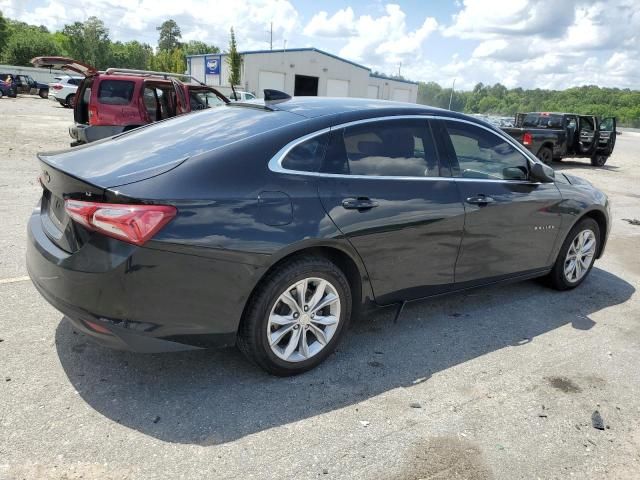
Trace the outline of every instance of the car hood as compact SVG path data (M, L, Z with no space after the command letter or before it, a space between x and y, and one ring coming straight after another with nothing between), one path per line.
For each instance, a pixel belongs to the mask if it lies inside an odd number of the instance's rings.
M567 180L570 184L575 185L582 185L589 186L593 187L593 184L587 180L577 176L565 173L561 173Z

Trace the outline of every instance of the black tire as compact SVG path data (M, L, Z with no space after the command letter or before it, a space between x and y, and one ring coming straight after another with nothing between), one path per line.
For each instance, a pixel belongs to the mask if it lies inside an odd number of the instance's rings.
M0 97L1 99L4 95L4 94L2 90L0 90Z
M237 338L237 345L247 358L269 373L278 376L290 376L305 372L315 367L325 360L334 350L346 330L351 316L352 296L348 280L342 271L333 262L321 257L312 256L296 258L278 267L261 281L249 301L239 328ZM337 328L326 345L312 357L302 361L294 362L283 360L273 352L267 338L269 314L280 296L291 285L310 276L327 280L334 287L340 300L340 314Z
M594 166L601 167L605 165L608 159L608 155L603 155L597 154L599 155L594 155L591 159L591 165Z
M550 165L552 162L553 158L553 154L552 150L548 147L544 146L538 151L537 156L537 158L541 160L544 164Z
M42 89L40 89L38 93L41 98L46 99L48 96L48 90Z
M582 218L571 230L567 236L561 248L553 268L547 278L549 285L558 290L565 290L572 289L580 285L587 277L591 270L600 247L601 238L600 229L597 222L591 218ZM569 280L565 274L565 263L568 251L572 243L581 231L590 230L594 233L596 241L595 252L585 273L576 281Z
M67 96L65 100L65 106L68 108L74 108L75 96L75 94L71 94Z

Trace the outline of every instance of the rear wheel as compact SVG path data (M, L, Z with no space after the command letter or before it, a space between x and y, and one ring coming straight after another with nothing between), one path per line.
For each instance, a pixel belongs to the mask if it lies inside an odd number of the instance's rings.
M67 96L65 102L65 106L68 108L72 108L74 107L75 99L75 94L71 94Z
M276 269L258 287L249 303L239 330L237 341L239 348L247 357L269 373L280 376L294 375L310 370L326 359L334 350L344 332L351 315L352 299L349 284L343 272L329 260L319 257L311 257L293 260Z
M44 99L48 97L48 91L44 89L40 89L39 92L39 96Z
M596 221L591 218L584 218L575 225L567 236L559 253L552 271L549 275L551 286L559 290L565 290L574 288L581 284L587 276L592 267L600 245L600 230Z
M0 97L1 99L4 95L4 94L2 90L0 90Z
M594 155L591 159L591 165L601 167L605 165L608 159L608 157L609 156L597 154L599 155Z
M543 147L538 151L537 158L539 159L544 163L548 165L550 165L553 159L553 154L552 150L548 147Z

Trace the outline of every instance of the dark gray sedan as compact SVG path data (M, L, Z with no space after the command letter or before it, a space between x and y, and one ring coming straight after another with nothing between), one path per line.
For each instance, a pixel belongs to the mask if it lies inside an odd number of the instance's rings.
M359 99L299 98L259 105L238 103L161 122L84 147L40 156L43 196L29 223L27 266L34 284L48 301L71 319L75 326L105 345L145 352L170 351L236 343L249 358L274 375L291 375L311 369L329 356L345 333L351 317L367 306L388 306L477 286L544 276L552 287L563 290L579 286L603 252L609 229L608 197L582 179L558 173L544 165L515 140L489 124L461 114L416 105Z

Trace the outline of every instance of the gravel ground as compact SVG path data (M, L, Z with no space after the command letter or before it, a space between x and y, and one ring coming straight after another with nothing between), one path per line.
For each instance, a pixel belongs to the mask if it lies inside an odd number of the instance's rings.
M563 294L550 290L533 281L469 292L409 305L396 325L390 313L379 313L354 325L337 353L315 371L288 380L271 377L249 365L235 349L159 355L139 355L102 349L77 332L38 295L26 277L24 262L26 220L38 197L36 152L67 147L71 112L43 99L23 97L0 100L3 123L0 143L0 479L195 479L202 478L465 479L640 478L640 304L636 292L640 279L640 228L622 219L640 219L640 168L640 133L625 132L619 137L615 153L604 168L591 168L586 161L565 161L556 168L586 177L608 193L613 203L613 227L606 253L581 288ZM603 431L591 426L596 409L604 422Z

